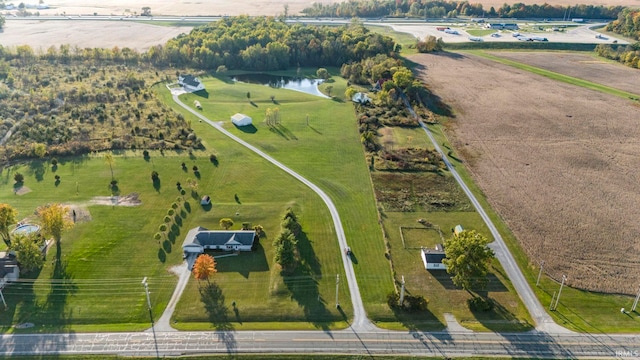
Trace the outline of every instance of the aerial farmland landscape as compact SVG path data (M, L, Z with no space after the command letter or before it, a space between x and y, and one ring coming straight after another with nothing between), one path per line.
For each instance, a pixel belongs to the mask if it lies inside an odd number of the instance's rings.
M640 120L640 11L633 1L594 1L585 4L397 1L181 2L67 1L14 3L0 0L0 237L0 357L83 358L213 356L259 358L294 358L313 355L325 358L382 357L634 358L640 353L640 242L637 238Z

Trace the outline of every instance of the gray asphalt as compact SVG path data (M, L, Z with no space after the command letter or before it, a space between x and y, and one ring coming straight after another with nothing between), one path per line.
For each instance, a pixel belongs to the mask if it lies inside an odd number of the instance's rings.
M399 355L453 357L462 356L497 356L541 358L613 358L620 357L637 358L640 350L640 341L637 335L621 336L570 334L553 335L539 332L520 334L475 333L465 334L442 332L431 333L380 331L371 332L348 330L337 331L254 331L194 332L156 332L158 351L159 356L173 356L187 354L215 353L224 354L247 353L322 353L360 355L392 354ZM4 335L0 339L0 353L12 355L41 354L105 354L157 356L153 333L138 333L111 333Z

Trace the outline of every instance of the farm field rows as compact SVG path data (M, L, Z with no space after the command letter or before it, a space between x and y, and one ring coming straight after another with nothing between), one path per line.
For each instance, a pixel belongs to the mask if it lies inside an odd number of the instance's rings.
M640 243L634 239L637 195L637 149L632 145L640 135L634 123L639 108L630 101L551 80L474 56L449 53L445 55L417 55L410 58L428 69L421 74L423 80L455 110L456 116L444 125L456 151L491 204L511 230L529 259L529 263L519 254L515 254L530 281L538 261L545 260L545 273L556 279L567 274L567 285L601 291L634 293L637 289L636 279L640 268L632 257L620 257L621 253L637 253ZM552 313L559 323L581 330L598 331L640 328L635 317L620 317L618 304L633 301L626 297L604 297L596 304L589 293L570 289L563 297L564 312ZM549 301L556 284L544 279L538 294L543 304ZM585 308L584 301L590 301L590 306Z

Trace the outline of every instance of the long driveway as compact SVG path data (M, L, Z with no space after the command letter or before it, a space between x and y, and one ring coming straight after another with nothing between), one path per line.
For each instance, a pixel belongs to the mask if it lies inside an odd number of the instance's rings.
M455 169L424 122L418 117L412 109L406 98L404 98L405 104L414 117L418 120L420 125L432 143L435 149L440 153L442 158L448 169L472 203L489 229L495 241L490 245L515 288L532 317L538 331L558 333L569 333L569 330L556 324L549 314L545 310L529 285L497 229L477 199Z
M262 157L306 185L319 195L329 209L334 225L341 250L348 246L345 234L339 214L330 197L322 190L317 186L299 174L278 161L254 146L248 143L225 129L219 124L209 119L185 104L179 99L177 94L173 94L173 100L185 109L197 117L233 140ZM340 251L350 292L354 315L353 322L350 326L355 330L372 330L376 328L367 318L352 264L349 258L344 251Z

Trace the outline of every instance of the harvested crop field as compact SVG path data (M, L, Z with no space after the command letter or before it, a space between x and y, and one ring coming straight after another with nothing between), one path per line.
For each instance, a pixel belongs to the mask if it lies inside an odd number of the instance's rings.
M81 48L112 48L116 46L120 48L128 47L140 51L145 51L155 45L164 44L169 40L183 33L187 33L193 28L184 27L160 26L127 21L99 21L65 20L46 21L30 20L13 20L3 30L0 42L3 46L10 46L29 45L37 52L45 53L50 46L58 47L65 44L69 44Z
M558 73L574 77L615 88L640 95L640 70L631 68L596 57L592 52L588 54L571 52L524 52L502 51L500 52L491 52L492 55L520 62Z
M566 273L569 285L590 290L633 294L637 289L637 280L640 275L640 240L637 235L640 231L640 149L637 145L640 140L640 106L636 103L553 80L470 55L433 55L419 54L410 59L422 65L420 77L458 114L449 124L449 136L491 204L508 224L533 263L544 259L546 271L556 280Z

